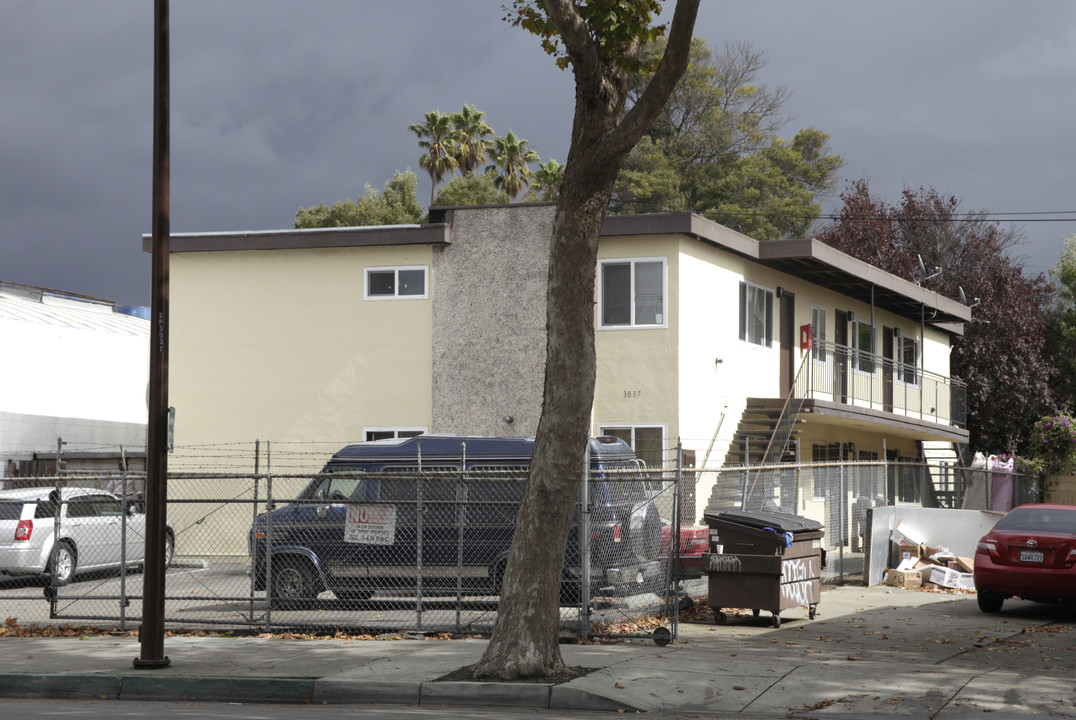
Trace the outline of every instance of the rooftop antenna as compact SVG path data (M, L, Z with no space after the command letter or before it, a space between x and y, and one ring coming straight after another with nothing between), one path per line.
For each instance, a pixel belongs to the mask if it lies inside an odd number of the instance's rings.
M965 293L962 287L958 286L960 298L961 303L969 307L969 309L979 306L981 302L979 297L975 297L973 303L969 304Z
M928 275L927 272L928 272L921 255L917 254L918 267L917 272L916 284L920 285L924 282L933 278L941 274L941 268L937 266L934 267L932 273Z

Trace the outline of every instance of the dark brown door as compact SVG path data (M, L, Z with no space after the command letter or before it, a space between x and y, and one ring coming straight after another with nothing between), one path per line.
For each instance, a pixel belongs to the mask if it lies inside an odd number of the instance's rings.
M780 314L780 367L782 396L787 396L795 381L797 349L797 334L795 324L795 295L786 290L780 290L779 310Z
M894 368L895 364L894 343L894 333L892 328L883 327L883 361L882 365L883 383L883 399L884 411L893 412L894 388Z
M834 399L839 402L847 402L849 362L848 327L849 321L848 312L836 310L834 336L835 351L834 378L835 383L834 392Z

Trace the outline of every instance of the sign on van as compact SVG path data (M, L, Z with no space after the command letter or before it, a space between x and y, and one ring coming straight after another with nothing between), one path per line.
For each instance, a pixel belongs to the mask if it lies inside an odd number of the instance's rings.
M348 504L344 533L344 541L348 543L383 545L390 545L394 543L396 519L396 507L392 505L363 504Z

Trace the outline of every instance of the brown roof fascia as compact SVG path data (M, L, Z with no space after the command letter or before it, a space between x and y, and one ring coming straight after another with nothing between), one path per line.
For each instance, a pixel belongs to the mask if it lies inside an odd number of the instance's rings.
M263 250L304 249L398 245L435 244L450 244L450 227L446 222L416 225L299 229L239 232L191 233L172 234L169 239L170 253ZM143 252L152 253L152 235L143 235Z
M664 214L607 216L601 232L602 236L621 236L667 234L684 234L790 275L803 277L809 281L812 276L828 275L842 278L846 287L857 285L861 290L851 296L862 295L865 300L867 289L872 285L890 298L902 298L895 307L909 317L918 316L917 305L929 308L926 320L952 323L945 328L951 332L962 322L971 321L971 310L965 305L850 256L813 238L796 238L761 242L692 213L662 213ZM893 306L892 302L882 304Z

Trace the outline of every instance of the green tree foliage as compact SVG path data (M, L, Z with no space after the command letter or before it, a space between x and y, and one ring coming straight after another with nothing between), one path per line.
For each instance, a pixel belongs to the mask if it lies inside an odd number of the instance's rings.
M534 200L550 202L555 201L559 195L561 184L563 180L564 165L551 158L547 162L539 164L533 175L533 184Z
M454 131L454 139L456 151L455 157L460 171L465 175L471 174L479 167L486 163L488 154L493 144L490 137L494 135L493 129L485 121L485 113L465 103L460 112L451 114L450 118Z
M659 143L648 137L644 136L625 162L618 176L615 195L609 211L615 214L637 214L684 211L688 209L687 199L682 188L682 177L677 167Z
M1055 290L1046 312L1047 333L1047 349L1057 371L1051 385L1057 405L1076 413L1076 235L1066 239L1064 248L1057 262L1050 270L1050 276Z
M496 138L491 152L493 164L486 171L493 176L495 186L514 200L531 182L533 174L528 165L539 160L539 154L529 147L529 142L517 136L510 130L506 136Z
M459 206L509 203L510 199L507 194L496 187L493 176L483 173L472 173L453 178L443 186L437 194L435 206Z
M955 299L962 289L969 300L980 300L962 337L955 337L950 362L951 374L967 382L969 434L971 449L1024 454L1034 422L1052 409L1049 381L1052 371L1045 348L1043 307L1050 289L1044 276L1025 276L1022 265L1008 254L1020 236L986 220L987 212L963 212L958 198L940 196L935 189L904 190L900 203L891 205L872 197L867 183L862 180L852 183L841 196L844 203L838 218L815 236L833 247L904 278L915 281L919 255L925 266L942 268L939 276L923 282L925 287Z
M410 125L408 129L419 137L419 146L425 151L419 162L420 167L428 172L432 182L431 193L431 205L437 188L442 181L445 175L449 174L458 166L456 141L457 135L450 116L437 111L424 113L424 123Z
M363 196L356 201L339 201L328 207L322 204L308 208L301 208L296 212L295 229L310 228L340 227L411 224L419 222L423 213L422 207L417 200L417 177L409 170L405 172L397 171L391 179L386 182L381 192L367 184Z
M821 210L814 197L828 195L843 161L828 149L828 135L813 128L801 130L788 142L777 136L788 120L783 108L791 93L784 87L769 89L755 83L756 74L766 66L762 54L743 44L726 46L722 54L715 56L703 38L693 38L690 64L657 120L626 161L616 184L611 210L615 213L661 212L688 209L761 240L805 234ZM639 97L651 73L647 70L632 77L632 99ZM643 57L650 60L665 49L661 38L647 46Z

